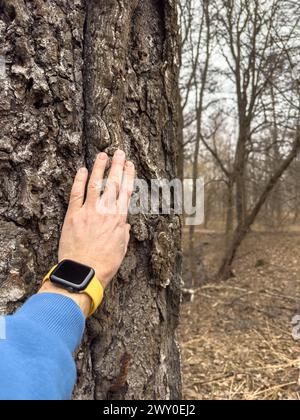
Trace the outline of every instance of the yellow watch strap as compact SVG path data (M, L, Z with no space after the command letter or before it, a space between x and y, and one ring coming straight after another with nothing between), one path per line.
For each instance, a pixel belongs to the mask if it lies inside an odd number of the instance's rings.
M81 294L85 293L86 294L90 297L92 301L92 305L91 310L89 314L89 317L93 315L100 305L103 299L104 291L102 285L95 275L89 284L86 289L80 292ZM43 285L46 281L50 281L50 277L54 270L57 268L58 264L57 264L50 270L44 278L43 281Z
M89 284L85 290L79 293L84 293L88 295L91 299L92 301L92 305L91 310L89 314L89 317L93 315L100 305L103 299L103 297L104 293L103 288L99 280L98 280L95 275L94 277Z
M43 284L47 281L51 280L50 279L50 277L54 270L57 268L58 264L56 264L47 274L44 278L43 280Z

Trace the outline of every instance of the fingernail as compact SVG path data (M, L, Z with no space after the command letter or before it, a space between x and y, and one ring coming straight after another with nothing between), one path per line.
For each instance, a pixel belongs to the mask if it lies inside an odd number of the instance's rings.
M103 152L99 153L101 154L98 154L98 159L102 160L106 160L107 158L107 154Z
M80 167L79 173L81 174L85 174L87 172L87 168L86 167L82 167L81 169Z
M133 168L134 167L134 163L130 161L127 161L126 164L127 167L129 167Z
M125 155L125 152L122 150L118 149L115 153L115 156L122 157L126 156Z

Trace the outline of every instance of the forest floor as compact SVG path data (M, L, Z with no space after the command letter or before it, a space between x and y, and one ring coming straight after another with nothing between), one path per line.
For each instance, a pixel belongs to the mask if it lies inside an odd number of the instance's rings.
M184 399L244 399L248 400L259 399L300 399L300 341L294 340L292 321L296 314L300 315L300 232L272 233L255 232L250 234L241 248L234 266L235 278L221 284L210 283L196 289L193 302L183 303L181 324L179 334L182 351ZM221 258L224 240L223 235L215 232L199 232L198 254L203 253L205 264L208 274L214 273Z

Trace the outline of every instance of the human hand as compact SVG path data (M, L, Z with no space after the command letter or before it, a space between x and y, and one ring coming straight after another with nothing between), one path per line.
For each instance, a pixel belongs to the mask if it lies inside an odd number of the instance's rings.
M76 175L71 194L70 201L61 236L58 256L59 260L70 259L89 266L95 270L96 276L105 289L117 272L126 254L130 236L130 225L126 223L129 204L134 185L135 169L133 163L125 161L125 152L118 150L114 155L105 190L100 198L100 191L105 171L108 161L108 156L104 153L100 153L96 159L87 190L86 200L84 200L88 176L87 168L81 168Z

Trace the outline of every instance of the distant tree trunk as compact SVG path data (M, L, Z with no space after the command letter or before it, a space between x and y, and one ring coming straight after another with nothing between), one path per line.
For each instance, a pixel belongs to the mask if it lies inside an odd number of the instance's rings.
M246 214L247 214L246 209L246 191L245 178L245 174L244 170L240 170L242 171L238 173L236 180L236 209L237 219L238 223L242 224L245 222Z
M234 220L234 186L232 182L233 181L229 181L227 185L227 201L226 226L226 232L227 234L231 232L232 232L233 228Z
M178 171L177 169L178 178L182 180L183 180L184 176L184 135L183 131L184 127L184 112L183 108L181 104L181 99L179 94L178 103L178 148L177 161L177 165Z
M139 177L149 180L157 177L170 179L176 177L178 92L177 88L178 68L176 2L153 0L72 0L23 2L19 0L0 0L0 51L7 59L7 78L1 81L0 100L1 131L0 138L0 168L1 174L0 201L0 295L0 311L11 312L39 287L42 276L57 259L57 247L72 180L77 168L84 163L90 167L97 152L104 150L110 154L118 147L124 148L137 167ZM176 399L181 397L179 351L174 337L179 315L181 267L181 229L179 216L131 216L132 238L128 255L99 312L88 323L88 332L78 356L79 379L74 399Z
M204 229L208 229L209 223L211 219L212 212L214 201L215 195L215 191L210 191L209 188L206 188L205 195L206 202L205 203L205 209L204 222L204 226L203 224Z
M276 100L274 88L274 84L271 84L270 89L270 93L272 104L272 110L273 124L274 126L272 132L272 140L273 142L272 147L274 156L273 159L273 164L272 166L276 168L279 164L281 159L280 150L279 139L280 141L279 134L279 128L277 119L276 108ZM272 197L272 207L273 213L272 217L273 227L277 228L280 223L282 219L283 211L282 195L282 191L280 183L279 183L274 190Z
M225 247L227 248L229 244L233 230L234 218L234 186L232 180L229 180L227 184L227 190L226 221L225 234L226 238L226 242Z
M200 139L201 121L201 107L198 111L197 126L197 130L195 148L193 159L192 172L192 182L193 180L192 194L193 206L197 205L196 204L197 198L197 184L196 182L198 178L199 170L198 166L199 164ZM197 265L197 259L195 247L196 239L196 228L194 224L189 227L189 252L190 266L190 270L192 281L193 288L198 282L196 269Z
M246 185L246 169L247 163L246 150L246 146L249 135L250 128L244 128L243 125L245 124L243 121L244 116L240 118L240 133L236 153L236 157L234 174L236 186L236 215L238 224L242 225L245 221L247 213L247 208ZM243 112L240 113L243 115Z

